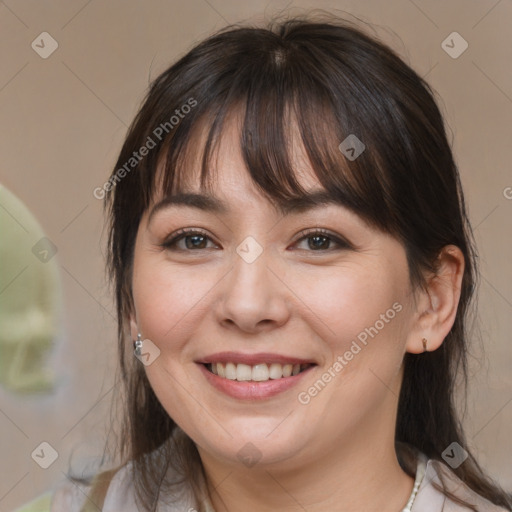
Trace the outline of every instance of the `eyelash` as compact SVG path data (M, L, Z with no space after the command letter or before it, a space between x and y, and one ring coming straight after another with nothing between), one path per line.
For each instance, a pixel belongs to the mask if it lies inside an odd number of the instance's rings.
M321 228L302 230L298 235L298 237L294 244L306 239L319 235L326 238L337 245L338 245L338 250L345 249L351 249L352 247L350 243L326 230ZM190 229L184 228L175 233L170 239L165 241L161 246L162 247L169 250L189 252L195 251L195 249L176 249L175 246L181 240L186 238L187 236L200 235L210 239L209 235L204 231L200 229ZM336 249L321 250L310 250L307 252L329 252Z

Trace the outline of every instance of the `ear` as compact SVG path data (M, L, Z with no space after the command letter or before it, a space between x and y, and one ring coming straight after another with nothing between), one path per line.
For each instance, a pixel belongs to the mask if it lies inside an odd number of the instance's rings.
M460 297L462 281L465 266L464 257L460 249L453 245L447 245L440 252L436 261L437 269L436 273L428 277L425 287L416 292L415 314L406 345L406 351L410 353L422 353L424 349L423 339L426 339L426 350L430 352L439 348L452 327L455 320Z

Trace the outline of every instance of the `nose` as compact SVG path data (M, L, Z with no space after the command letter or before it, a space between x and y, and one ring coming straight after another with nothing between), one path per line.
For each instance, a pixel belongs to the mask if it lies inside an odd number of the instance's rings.
M274 329L286 323L290 315L289 309L291 302L287 296L289 290L278 275L277 265L273 265L265 250L256 260L250 263L235 254L233 268L223 281L220 290L220 298L217 304L217 316L220 323L225 327L232 329L236 328L247 333L256 333Z

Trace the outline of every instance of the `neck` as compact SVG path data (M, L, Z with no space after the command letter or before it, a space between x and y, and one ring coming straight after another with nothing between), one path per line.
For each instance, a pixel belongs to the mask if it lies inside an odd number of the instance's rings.
M279 464L256 465L250 468L235 464L224 464L202 452L201 457L205 470L212 503L216 512L237 512L243 510L257 510L261 512L280 510L288 512L323 512L327 510L335 512L345 512L357 510L388 512L400 512L405 506L412 491L414 480L402 470L396 457L394 442L394 417L388 415L379 423L369 422L370 428L363 428L359 425L354 431L344 435L348 442L338 439L322 453L317 452L306 461L302 459L292 463L291 459Z

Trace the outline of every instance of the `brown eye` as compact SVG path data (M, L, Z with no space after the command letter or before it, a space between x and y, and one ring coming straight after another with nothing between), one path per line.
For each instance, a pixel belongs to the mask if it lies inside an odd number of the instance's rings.
M206 244L207 237L203 235L199 234L195 235L190 235L184 236L180 239L185 240L185 245L187 249L200 249L205 248Z
M320 230L316 230L304 231L299 234L303 236L297 241L297 245L307 240L307 246L305 250L320 252L326 252L324 251L347 249L351 247L349 243L325 230ZM304 249L304 247L299 247L300 249Z
M328 249L330 244L332 241L330 238L324 235L313 235L315 236L307 237L309 249L310 248L314 250L321 249Z
M207 245L210 239L204 232L196 230L180 230L177 234L162 244L162 246L169 250L181 250L185 251L190 250L206 249L209 248Z

